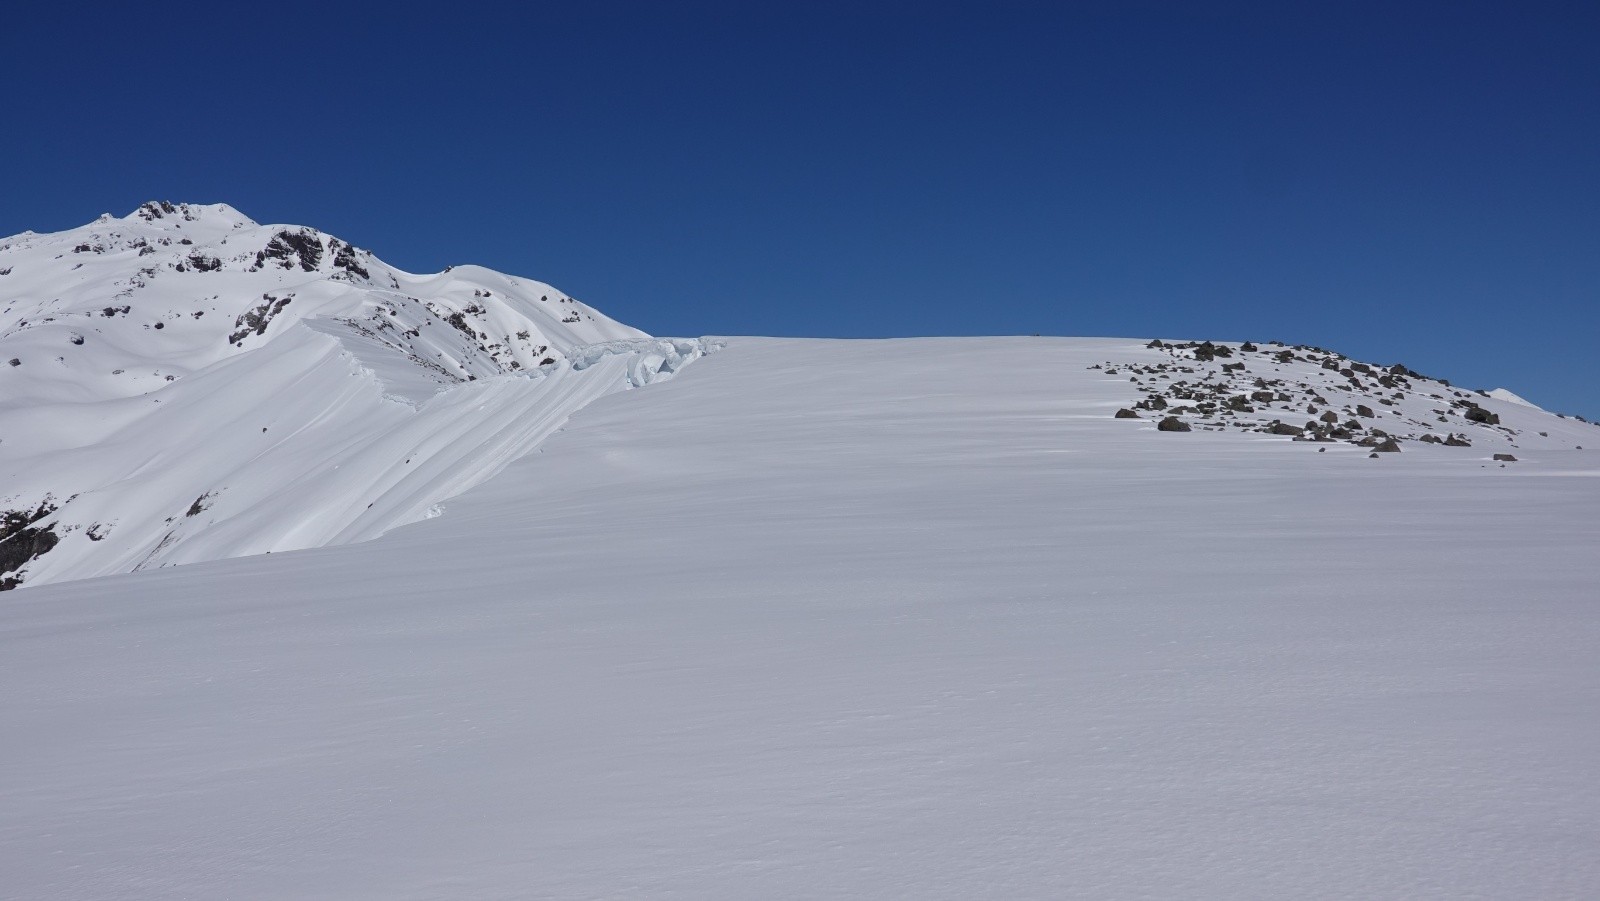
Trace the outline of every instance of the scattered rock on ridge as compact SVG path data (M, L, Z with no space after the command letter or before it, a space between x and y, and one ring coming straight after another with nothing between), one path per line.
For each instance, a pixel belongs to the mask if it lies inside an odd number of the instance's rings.
M1247 343L1231 346L1210 341L1178 342L1154 339L1142 346L1169 359L1158 361L1109 360L1087 367L1111 375L1126 373L1138 397L1127 409L1134 411L1163 411L1208 431L1236 430L1289 436L1304 441L1343 441L1374 448L1409 440L1449 448L1473 446L1474 441L1511 442L1522 432L1502 424L1498 413L1480 405L1479 396L1502 400L1491 395L1466 391L1397 363L1382 366L1361 362L1317 346ZM1284 418L1299 412L1310 417L1301 427ZM1465 430L1440 429L1440 423L1467 425Z

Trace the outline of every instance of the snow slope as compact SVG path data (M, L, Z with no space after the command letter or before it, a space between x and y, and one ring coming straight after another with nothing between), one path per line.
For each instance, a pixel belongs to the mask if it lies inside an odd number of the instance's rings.
M570 413L603 394L667 374L702 353L699 342L658 341L607 318L547 285L467 265L420 277L396 270L356 247L306 227L258 225L230 207L149 203L129 215L50 235L23 234L0 242L0 509L29 533L0 543L0 585L28 585L205 560L363 540L426 515L433 505L485 479L558 428Z
M536 452L444 505L443 514L366 542L32 588L8 595L0 625L1 896L23 898L1147 897L1578 898L1600 895L1600 666L1600 442L1594 427L1474 394L1504 425L1464 424L1455 397L1412 378L1394 423L1443 415L1470 448L1405 441L1401 454L1255 431L1288 411L1188 413L1189 434L1111 415L1155 393L1188 391L1225 362L1121 340L1002 339L845 342L737 339L665 384L595 399ZM1290 395L1324 368L1274 349L1249 360ZM1342 382L1312 387L1343 414ZM1438 392L1449 415L1423 407ZM1515 441L1515 463L1492 460Z

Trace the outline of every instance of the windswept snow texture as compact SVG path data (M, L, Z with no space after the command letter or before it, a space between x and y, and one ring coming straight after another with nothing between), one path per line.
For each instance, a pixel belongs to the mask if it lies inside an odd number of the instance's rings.
M0 513L51 512L30 525L45 540L0 541L0 587L12 587L200 561L364 540L421 517L436 503L480 482L560 427L570 413L603 394L670 374L701 353L699 342L659 341L607 318L547 285L467 265L426 277L399 272L356 247L306 227L258 225L229 207L149 203L124 219L106 217L81 228L50 235L23 234L0 242Z
M1088 367L1171 361L1141 342L1031 339L840 342L737 339L666 384L597 399L534 453L448 504L446 513L361 544L217 562L15 592L0 617L0 863L4 894L19 898L729 898L1587 898L1600 896L1600 521L1600 450L1556 446L1595 427L1570 421L1502 467L1486 448L1410 444L1398 455L1239 430L1159 432L1151 420L1112 418L1131 396L1128 378Z

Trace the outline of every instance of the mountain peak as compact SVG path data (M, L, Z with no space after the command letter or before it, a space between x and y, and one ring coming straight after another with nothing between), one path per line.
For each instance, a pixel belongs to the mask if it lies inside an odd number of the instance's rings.
M257 226L256 222L226 203L206 204L174 203L165 200L159 201L152 200L146 202L122 219L129 221L142 221L152 223L205 222L210 224L241 228ZM110 221L110 214L104 214L99 221Z

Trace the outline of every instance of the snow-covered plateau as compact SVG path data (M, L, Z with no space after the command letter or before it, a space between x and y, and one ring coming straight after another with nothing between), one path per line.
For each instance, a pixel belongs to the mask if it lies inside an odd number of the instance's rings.
M1479 392L1313 347L1183 340L980 338L874 341L650 339L544 285L472 267L410 276L313 229L257 225L229 208L154 204L68 232L0 240L0 498L14 590L0 599L0 898L1282 898L1600 897L1600 429L1499 391Z

